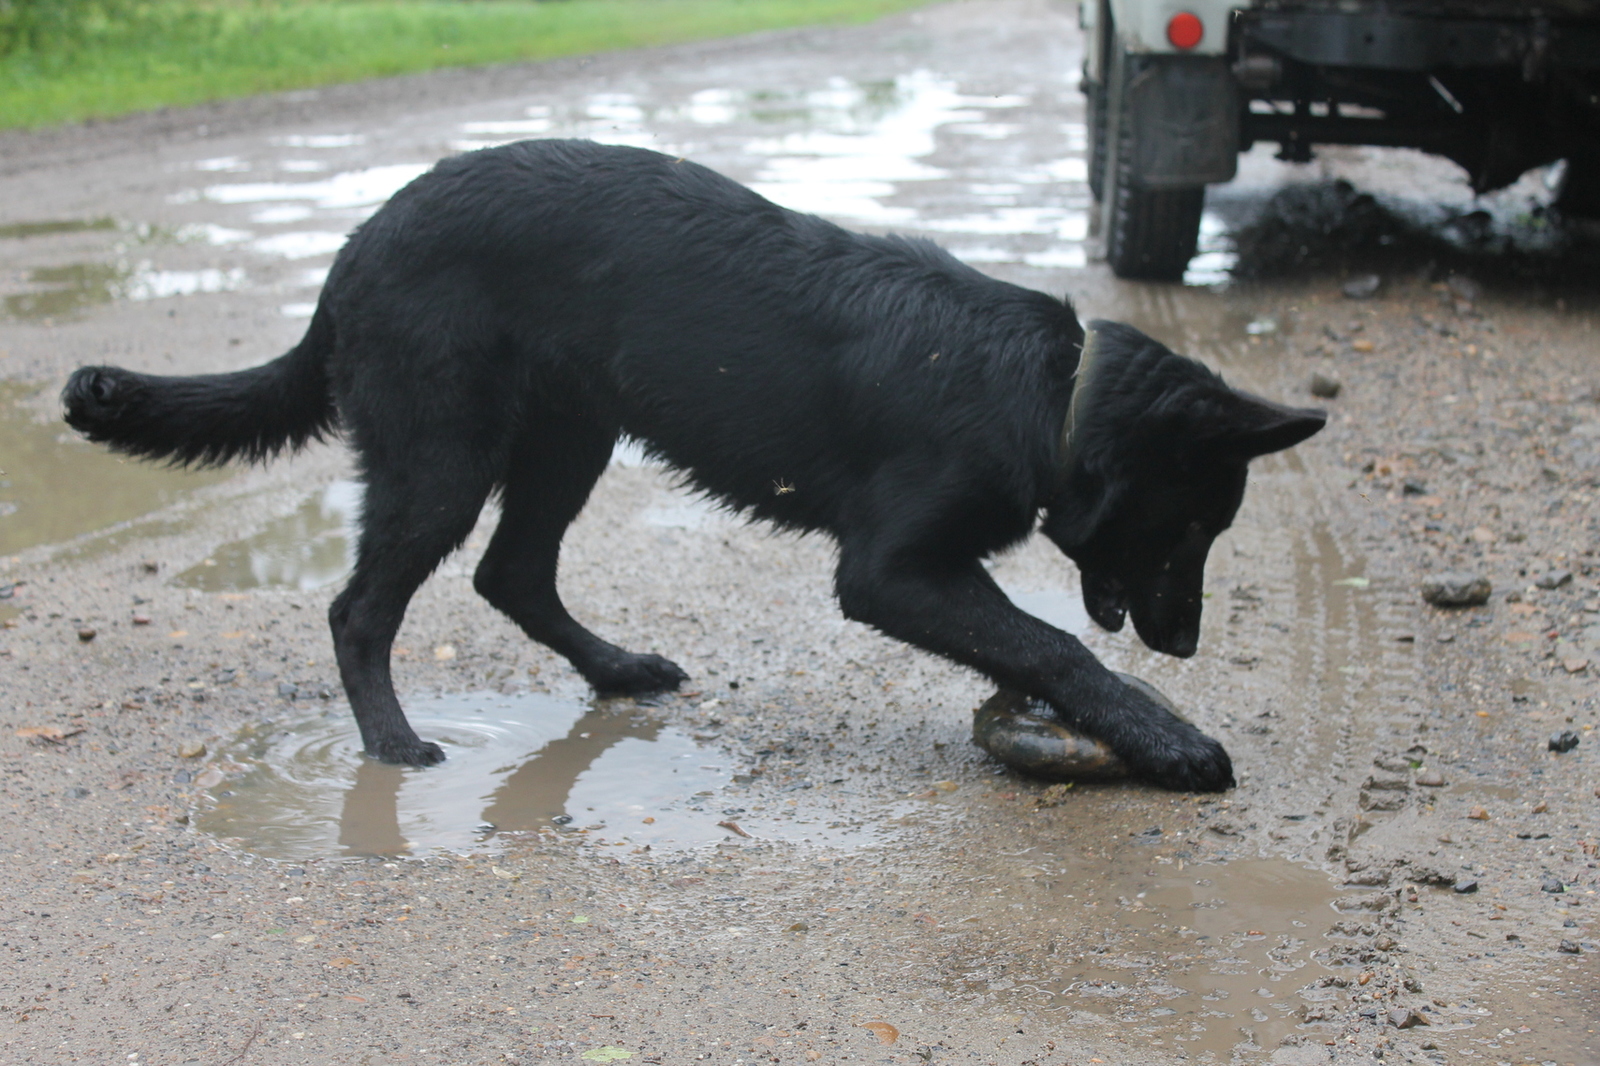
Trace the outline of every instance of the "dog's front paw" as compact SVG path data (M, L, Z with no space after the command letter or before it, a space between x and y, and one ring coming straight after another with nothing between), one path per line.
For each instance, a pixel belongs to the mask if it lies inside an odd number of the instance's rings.
M586 678L600 695L636 696L674 690L689 678L687 673L668 659L654 654L626 654L586 671Z
M1205 792L1224 791L1235 786L1231 758L1219 742L1191 727L1186 726L1182 729L1167 732L1143 750L1123 757L1138 776L1160 787L1176 791Z
M400 765L407 765L420 768L435 765L446 760L445 751L437 744L413 736L378 743L367 747L367 755L382 762Z

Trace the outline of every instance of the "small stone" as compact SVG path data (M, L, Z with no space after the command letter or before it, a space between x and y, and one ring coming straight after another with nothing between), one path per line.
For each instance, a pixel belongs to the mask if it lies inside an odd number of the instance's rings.
M285 682L279 682L276 687L278 695L283 698L292 700L298 696L299 691L297 686L293 684Z
M1374 342L1364 338L1355 340L1351 344L1352 350L1364 353L1369 353L1375 350Z
M1553 894L1565 893L1565 886L1563 882L1560 878L1553 876L1546 876L1542 878L1540 886L1542 892Z
M1471 278L1464 275L1455 274L1448 279L1447 284L1450 291L1455 297L1461 300L1476 302L1482 295L1482 286Z
M1427 491L1426 483L1416 479L1406 479L1402 485L1402 495L1407 496L1421 496L1426 495Z
M1492 588L1490 581L1482 575L1463 572L1443 572L1427 576L1421 583L1421 593L1424 600L1433 606L1447 608L1480 606L1488 601Z
M1407 1029L1421 1025L1425 1026L1430 1024L1427 1018L1422 1014L1414 1009L1399 1007L1389 1009L1387 1017L1390 1024L1397 1029Z
M1586 670L1590 664L1590 660L1582 657L1566 657L1561 660L1562 667L1568 674L1577 674Z
M1373 273L1368 273L1353 276L1345 281L1340 289L1347 298L1356 299L1367 299L1376 295L1382 286L1382 279L1380 275Z
M203 742L191 741L179 745L177 752L179 757L187 759L200 758L207 754L207 747Z
M1582 950L1578 942L1570 939L1561 939L1558 945L1558 952L1575 955L1582 954Z
M97 631L93 628L89 627L82 627L77 630L77 637L80 642L87 643L93 641L97 635Z
M155 574L159 572L161 564L157 561L153 560L146 560L141 562L140 566L143 571L148 574Z
M1539 588L1549 590L1559 588L1571 582L1573 576L1570 570L1552 570L1540 575L1533 583Z
M1458 894L1467 894L1476 893L1479 888L1478 882L1474 879L1457 879L1453 885L1453 891Z
M1578 746L1581 738L1574 730L1563 730L1555 734L1551 735L1548 741L1548 750L1559 753L1570 752Z
M147 626L152 624L152 618L148 614L137 613L131 616L131 623L135 626Z
M1485 808L1480 806L1471 808L1467 815L1467 819L1486 821L1490 819L1490 815Z
M1423 787L1435 788L1444 786L1446 782L1441 772L1436 769L1425 769L1418 773L1415 779L1416 784Z
M1314 373L1311 377L1308 388L1312 396L1324 399L1334 399L1340 394L1342 387L1341 382L1319 373Z
M64 795L69 798L78 799L85 798L90 795L90 790L86 788L78 786L74 786L64 790Z

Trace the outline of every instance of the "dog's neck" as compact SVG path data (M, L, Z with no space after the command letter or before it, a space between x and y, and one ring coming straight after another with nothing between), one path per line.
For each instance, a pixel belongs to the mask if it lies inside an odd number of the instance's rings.
M1082 426L1098 352L1097 333L1093 329L1086 331L1077 366L1074 373L1072 392L1060 435L1056 473L1056 491L1064 487L1076 464L1080 453Z

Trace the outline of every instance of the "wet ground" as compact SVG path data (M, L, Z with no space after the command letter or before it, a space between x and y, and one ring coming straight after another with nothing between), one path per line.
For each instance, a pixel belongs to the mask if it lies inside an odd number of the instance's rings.
M1592 243L1547 213L1550 173L1478 202L1449 165L1404 152L1344 149L1295 169L1258 147L1209 203L1202 254L1183 287L1118 283L1094 259L1075 20L1042 2L947 4L864 28L820 31L341 89L0 140L0 716L11 892L0 908L5 1058L31 1062L773 1061L1050 1063L1600 1063L1596 953L1600 587L1593 557L1600 445ZM830 546L743 525L673 489L670 476L622 448L564 552L563 589L576 614L623 645L668 653L693 675L689 692L651 704L594 700L564 662L529 644L469 588L493 515L415 600L395 658L411 719L451 753L444 767L413 772L364 761L335 676L323 616L345 568L360 493L341 448L325 446L266 470L198 476L118 462L71 438L52 397L71 367L101 360L170 373L230 369L272 357L297 340L340 236L440 155L525 136L591 136L692 156L794 206L862 228L927 234L996 276L1072 296L1085 315L1130 320L1258 392L1305 402L1313 373L1340 384L1329 430L1292 453L1258 462L1241 519L1214 552L1200 655L1179 663L1088 627L1068 562L1036 543L996 561L994 575L1021 606L1084 637L1112 666L1149 678L1230 747L1242 784L1227 796L1186 797L1125 785L1049 789L1003 772L969 743L970 713L990 692L980 681L839 619L829 593ZM1450 613L1424 606L1417 583L1438 569L1474 569L1495 583L1489 606ZM1372 298L1347 299L1342 284L1376 271ZM1566 754L1547 749L1561 729L1581 738Z

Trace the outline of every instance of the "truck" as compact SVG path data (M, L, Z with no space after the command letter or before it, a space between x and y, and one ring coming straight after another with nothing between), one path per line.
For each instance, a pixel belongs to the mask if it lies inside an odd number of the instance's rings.
M1086 98L1089 151L1088 174L1106 260L1118 277L1178 281L1196 249L1206 186L1234 178L1239 154L1259 142L1277 142L1279 159L1307 163L1318 145L1369 145L1413 148L1444 156L1464 169L1475 194L1506 187L1530 169L1564 161L1553 207L1567 220L1600 220L1600 0L1087 0L1079 6L1086 47L1080 86Z

